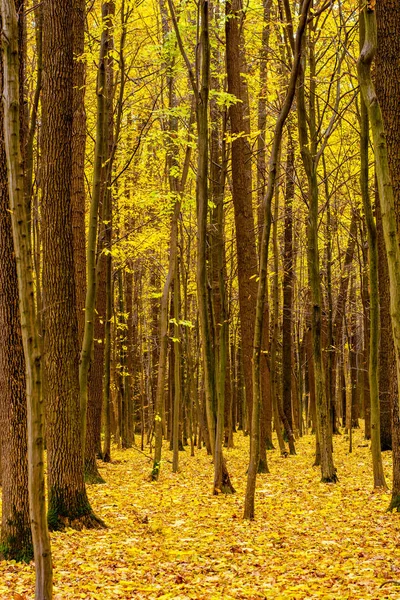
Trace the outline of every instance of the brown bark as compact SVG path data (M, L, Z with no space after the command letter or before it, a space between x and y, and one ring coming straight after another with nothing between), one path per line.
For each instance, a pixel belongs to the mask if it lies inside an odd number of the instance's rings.
M106 311L106 273L105 268L106 256L100 255L98 262L98 285L96 301L96 316L94 328L94 340L93 357L90 368L88 391L87 424L85 447L85 480L89 483L103 483L104 481L98 470L96 458L101 452L101 424L103 396L104 354L104 346Z
M87 497L84 483L78 371L79 354L74 267L71 196L72 164L72 150L71 146L73 113L73 39L71 25L73 11L72 0L56 5L50 0L44 0L43 5L43 22L46 33L43 48L44 71L45 75L42 105L43 176L42 216L43 222L43 309L44 331L44 364L46 372L47 413L48 485L49 504L48 509L49 526L54 529L63 528L66 524L79 528L83 526L98 526L100 522L93 514Z
M376 93L380 104L385 128L387 152L395 205L395 210L398 230L400 221L400 156L398 150L398 146L400 134L400 107L399 103L400 89L399 69L400 65L400 4L395 0L385 0L385 2L378 2L376 8L377 34L377 50L375 59ZM393 414L392 418L393 436L391 441L393 446L393 475L392 506L398 508L400 505L400 446L398 442L400 437L399 429L398 390L394 388L387 388L386 392L390 397ZM382 378L390 377L391 384L396 386L397 378L394 355L391 351L391 347L387 348L383 345L392 343L389 330L385 336L385 325L382 321L387 313L386 306L382 304L382 293L384 299L389 297L388 287L381 287L381 272L379 272L379 285L381 325L381 345L379 355L381 359L387 350L389 363L383 371L380 363L380 387L381 417L383 409L381 395L381 388ZM383 445L384 430L381 418L381 445ZM378 228L378 253L381 235ZM382 264L380 255L378 265Z
M335 393L334 395L337 368L339 357L339 353L338 349L341 348L343 328L343 323L347 299L350 276L351 265L353 260L356 241L357 229L357 217L355 212L353 212L350 226L349 235L345 256L342 269L339 288L333 321L333 328L332 332L334 352L332 358L332 368L330 396L331 409L335 409ZM333 424L333 431L336 427L335 421ZM335 415L336 410L332 411Z
M392 324L390 316L390 290L389 273L386 254L378 192L376 192L376 219L378 246L379 305L380 330L379 353L379 398L381 421L381 451L392 450L392 423L391 412L394 398L397 397L397 385L396 360L393 341ZM393 76L393 71L386 63L386 53L390 51L386 39L387 31L385 26L386 34L379 36L376 60L377 64L376 73L376 89L387 129L395 124L396 109L393 105L393 98L395 91L391 89L395 82L387 82L385 78ZM388 149L394 145L393 134L388 129L387 134ZM380 31L382 26L379 9L376 14ZM398 117L397 131L400 131L400 117ZM400 165L397 166L398 179L400 180ZM397 187L396 199L400 198L400 191Z
M291 432L293 431L292 375L292 320L294 275L293 264L293 209L294 187L294 148L291 128L289 128L288 133L287 162L286 160L286 183L284 217L284 228L283 287L282 339L282 398L283 410ZM293 435L287 432L289 443L290 454L296 454L294 439Z
M27 443L27 417L25 363L18 301L18 285L8 191L6 155L2 130L0 136L0 390L0 439L1 449L0 454L2 481L2 520L0 540L0 555L4 560L29 561L33 558L33 549L29 513ZM2 94L3 86L3 67L0 63L0 89ZM0 103L0 122L3 123L3 105Z
M127 378L126 385L130 387L130 391L128 409L128 428L127 433L128 437L128 441L130 445L134 444L135 439L134 424L134 393L135 389L134 384L134 358L133 339L134 325L133 302L133 274L132 267L131 265L126 273L126 283L125 294L126 310L128 314L127 321Z
M76 305L78 324L78 336L79 344L82 344L85 323L86 269L85 212L85 176L84 172L86 136L86 116L84 100L85 96L85 62L81 59L84 52L84 41L86 6L85 0L73 0L72 22L74 59L73 68L73 100L72 147L72 174L71 189L72 223L74 251L74 261L76 292Z
M240 38L241 22L243 15L242 0L234 0L226 3L226 55L228 92L234 95L239 100L229 107L229 112L231 133L233 137L231 149L232 157L232 190L235 220L238 269L239 293L239 307L246 400L249 422L251 424L253 390L252 389L252 361L254 334L254 320L257 292L256 275L258 271L258 264L256 246L255 225L252 204L251 149L248 136L249 124L246 118L243 101L244 97L243 83L241 78L239 57L243 51Z

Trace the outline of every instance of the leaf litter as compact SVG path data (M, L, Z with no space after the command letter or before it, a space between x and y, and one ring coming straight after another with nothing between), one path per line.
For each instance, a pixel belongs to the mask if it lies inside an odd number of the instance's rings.
M107 530L81 531L68 530L51 534L53 554L55 600L171 599L176 600L260 599L287 600L371 600L400 599L400 587L395 586L400 577L400 515L385 513L390 499L389 493L372 491L371 455L362 438L361 429L354 432L354 451L349 455L346 435L336 436L334 457L340 479L337 484L321 484L319 468L312 467L315 438L310 435L297 440L297 456L281 458L277 450L267 452L271 474L257 476L256 517L252 523L242 520L249 438L235 434L235 448L225 451L236 494L216 497L211 495L213 468L205 449L196 452L196 457L190 457L188 450L180 453L180 472L174 475L164 459L159 482L149 482L150 462L133 449L113 451L114 463L99 465L106 484L87 486L93 509L109 525ZM0 565L0 598L6 600L29 600L34 598L34 566L2 561ZM391 457L385 452L384 458L387 481L391 479ZM163 458L170 457L166 445Z

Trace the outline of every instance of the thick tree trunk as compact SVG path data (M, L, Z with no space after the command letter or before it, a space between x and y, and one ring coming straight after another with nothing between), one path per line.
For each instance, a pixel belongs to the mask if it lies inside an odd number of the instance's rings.
M240 70L241 62L239 58L243 50L241 46L241 24L243 17L243 8L241 0L234 0L226 2L226 55L228 92L236 96L237 101L229 106L230 132L234 138L232 142L232 190L235 219L239 288L239 309L246 399L249 421L251 421L253 395L252 386L252 366L254 331L254 318L257 294L257 286L256 277L258 266L254 217L252 203L251 148L248 136L249 124L245 122L244 90Z
M395 210L398 230L400 222L400 158L398 150L400 131L400 122L399 99L400 91L399 68L400 46L400 4L395 0L385 0L385 2L378 2L376 8L377 30L376 79L376 93L381 106L385 130L389 167L394 194ZM398 508L400 504L400 463L399 394L395 388L392 405L392 421L393 471L392 504Z
M376 20L374 8L374 4L368 3L363 10L363 16L365 20L365 41L357 64L360 86L367 109L373 135L376 163L376 170L385 246L387 254L390 286L390 309L397 368L397 381L399 385L400 363L400 251L396 220L394 188L392 186L389 165L389 155L385 137L383 118L379 103L371 77L371 65L376 49ZM394 485L392 493L392 501L389 508L399 510L400 504L400 496ZM394 410L394 414L398 416L398 399L394 400L397 405ZM398 465L396 448L394 464ZM397 474L394 470L394 481L396 481Z
M84 481L78 374L79 356L74 267L71 197L72 163L71 141L72 135L73 42L71 24L73 7L71 0L57 6L50 0L43 2L43 24L47 35L44 40L43 55L45 76L42 105L43 182L42 216L43 224L43 273L44 361L46 372L47 413L48 485L49 502L48 519L51 528L58 529L68 525L79 528L97 526L101 523L93 514L86 493Z
M2 520L0 540L0 555L3 559L29 562L33 557L33 546L29 513L27 444L27 412L25 362L19 308L17 268L15 258L8 190L7 173L7 162L3 131L0 134L0 390L0 439L1 449L0 454L2 481ZM3 95L3 65L0 61L0 91ZM0 103L0 123L4 123L3 105Z

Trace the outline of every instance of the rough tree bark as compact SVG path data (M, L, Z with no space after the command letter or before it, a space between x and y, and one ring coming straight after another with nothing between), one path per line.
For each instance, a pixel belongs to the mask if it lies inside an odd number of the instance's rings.
M244 13L242 0L227 0L226 5L226 57L228 92L236 97L237 101L229 106L230 130L232 138L231 150L232 172L232 194L234 207L237 251L239 291L239 311L246 399L248 413L250 424L251 420L253 398L252 383L252 367L254 332L254 318L257 294L257 287L256 276L258 269L255 228L252 204L252 188L251 159L252 155L248 133L249 124L245 122L244 92L240 69L242 61L238 59L243 51L241 44L241 25Z
M0 390L0 436L1 450L0 454L2 479L2 517L0 539L0 555L3 559L29 562L33 557L33 547L29 511L27 444L27 412L25 362L19 310L17 268L15 258L7 179L7 162L3 130L0 133ZM0 58L0 93L3 94L3 64ZM0 103L0 124L4 120L3 106Z
M84 483L82 441L80 420L79 373L79 355L74 268L71 200L72 150L71 146L73 113L73 39L71 25L73 8L71 0L59 5L49 0L44 0L43 5L43 27L47 34L44 39L43 49L44 80L42 105L43 193L42 201L43 281L44 363L46 371L47 415L48 483L49 506L47 511L50 528L57 529L69 525L77 528L99 526L100 522L93 514L87 496Z
M85 175L84 171L85 163L86 133L85 90L85 78L86 66L83 57L85 47L84 42L86 10L86 0L73 0L72 22L74 63L73 64L73 112L72 135L72 170L71 193L73 238L74 246L74 259L76 294L76 304L78 324L78 336L79 344L82 344L85 322L86 270L85 210Z
M377 33L375 9L375 2L370 0L362 11L362 16L365 20L365 41L357 64L360 87L370 120L374 146L376 165L376 173L381 211L385 245L387 254L390 285L390 308L397 369L397 383L400 384L400 249L398 231L397 232L395 193L391 180L391 174L389 164L389 155L382 113L371 75L371 65L375 55L377 44ZM392 494L392 499L389 509L400 509L400 499L399 490L396 486L396 479L398 475L394 467L394 484ZM398 399L395 400L395 415L398 414ZM393 129L389 125L388 130L393 134ZM397 14L393 12L392 19ZM397 459L395 454L395 466Z
M106 129L107 118L106 93L107 89L106 80L106 63L108 55L110 38L111 18L113 11L113 2L103 2L102 7L102 31L100 44L96 91L97 98L96 133L92 195L90 207L88 235L86 257L87 279L87 287L85 301L85 320L79 368L80 402L83 449L85 444L87 416L88 386L89 369L93 345L97 280L96 263L99 210L102 188L102 176L105 170L103 166L107 146ZM110 192L106 189L105 196Z
M394 195L396 217L398 231L400 222L400 159L398 149L400 130L400 109L399 105L400 85L399 75L400 59L400 4L395 0L385 0L385 2L378 2L376 8L377 30L376 79L376 91L378 99L381 105L386 137L389 167ZM392 404L392 437L393 459L393 477L392 496L395 506L400 496L400 432L399 397L395 386ZM394 369L390 369L390 373L394 373ZM395 382L394 375L391 382Z

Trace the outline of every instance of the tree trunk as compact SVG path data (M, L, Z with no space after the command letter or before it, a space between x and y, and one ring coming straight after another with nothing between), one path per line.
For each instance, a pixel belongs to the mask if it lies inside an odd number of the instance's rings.
M43 435L44 423L42 403L41 356L35 304L32 255L30 245L30 220L26 210L24 194L25 186L21 148L20 115L19 53L18 42L19 37L17 16L13 0L4 1L0 3L3 30L4 84L3 98L4 118L4 135L8 172L8 187L18 282L19 303L26 370L27 421L28 427L28 475L30 518L35 561L36 582L35 600L52 600L52 559L46 517L44 466L44 446Z
M369 189L368 165L369 129L368 116L364 101L361 97L360 157L361 165L360 182L364 212L367 229L369 268L369 355L367 364L369 379L370 407L370 424L374 487L386 487L381 454L379 393L378 380L379 316L378 266L377 231L370 198ZM362 33L364 23L361 18L360 27ZM360 42L361 48L364 41L361 33Z
M94 335L96 293L97 284L96 261L99 210L102 188L102 175L109 169L104 169L105 157L109 158L107 151L108 136L106 136L108 115L106 99L109 88L106 79L106 62L107 64L110 38L111 18L114 8L114 2L103 2L102 7L102 29L96 91L97 98L96 133L95 151L93 173L93 186L90 207L86 261L87 273L87 288L85 302L85 322L79 368L80 404L83 448L85 444L87 418L88 384L89 370L92 352ZM110 195L111 191L107 189L103 194Z
M176 256L174 276L173 298L174 316L174 352L173 375L174 379L173 410L173 464L172 468L174 473L178 472L179 450L179 426L181 419L181 381L180 372L181 350L181 345L182 341L179 323L180 307L180 290L179 267L178 257Z
M288 434L289 446L290 454L296 454L293 432L292 382L292 321L293 299L294 272L293 267L293 210L292 210L294 194L294 147L291 128L289 126L288 131L288 139L286 169L286 182L284 216L284 223L283 294L282 333L282 400L283 408L290 430Z
M326 482L337 482L336 470L333 463L332 442L332 430L329 415L329 409L326 388L324 363L322 355L322 296L320 272L320 263L318 243L318 224L319 196L317 172L318 161L321 155L317 150L317 144L315 114L315 59L313 43L310 43L310 109L308 114L306 109L304 88L305 84L303 71L297 90L297 104L299 137L302 159L308 182L308 198L309 206L307 230L307 257L309 280L311 295L311 324L315 387L316 417L316 424L317 442L320 448L321 466L321 481ZM315 33L311 31L311 37Z
M7 173L7 161L3 130L0 134L0 390L0 438L1 450L0 454L2 481L2 522L0 540L0 555L3 559L29 562L33 557L33 547L29 511L27 444L27 414L25 361L18 301L18 287L17 268L15 258L8 190ZM0 60L0 91L3 95L3 64ZM0 123L4 122L3 104L0 104Z
M239 291L239 311L246 399L249 421L251 422L253 396L252 385L252 367L254 332L254 318L257 294L257 287L256 276L258 269L256 246L255 225L252 204L251 150L248 134L249 130L249 123L245 123L244 93L240 70L241 61L239 57L244 50L241 46L241 26L244 14L241 0L227 0L226 5L226 57L228 92L236 97L237 101L229 106L230 128L230 133L234 137L231 148L232 158L232 191L235 219Z
M79 385L79 356L74 267L71 197L72 163L71 141L72 137L73 41L71 26L73 9L71 0L57 6L50 0L45 0L43 4L43 25L46 32L43 48L44 69L46 76L44 83L42 107L43 181L42 215L43 225L43 306L44 328L44 363L46 371L47 414L48 484L49 503L48 514L49 527L59 529L67 525L79 528L83 526L98 527L101 522L94 516L87 497L84 483L82 441L80 420Z
M391 183L388 153L381 110L372 81L370 69L376 48L376 19L373 5L368 4L363 13L365 20L365 41L357 65L361 91L367 108L372 130L375 151L377 179L385 245L387 254L390 286L390 302L391 318L397 365L397 380L399 385L400 357L400 252L396 219L394 190ZM400 496L397 490L393 489L390 509L400 509Z
M400 131L400 120L398 100L400 94L399 67L400 45L400 4L394 0L387 0L383 2L378 2L376 8L377 30L376 81L378 99L381 105L385 130L389 167L394 196L396 218L398 228L400 221L400 160L398 150ZM392 405L392 422L393 470L392 503L397 509L400 505L400 446L399 441L400 435L399 422L399 395L395 387Z
M73 113L72 136L72 175L71 190L72 222L74 249L74 259L76 294L76 304L78 324L78 339L80 347L82 345L85 323L86 269L85 209L85 158L86 136L86 116L84 100L85 96L85 78L86 66L83 57L85 46L84 41L86 13L86 0L73 0L72 22L74 63L73 64Z
M379 205L379 197L376 190L376 214L378 259L379 299L379 327L380 331L379 340L379 354L378 358L379 364L379 393L380 415L381 447L382 451L392 450L392 436L391 407L395 396L397 396L397 383L395 351L394 347L390 311L390 288L388 267L385 246L381 215L381 211Z
M93 359L91 363L88 387L87 426L85 446L85 458L84 465L86 482L92 484L105 483L98 470L96 458L101 452L101 429L103 394L104 356L104 339L106 312L106 274L105 270L106 262L106 256L100 255L98 261L98 287L96 301L96 311L94 331L94 338Z

